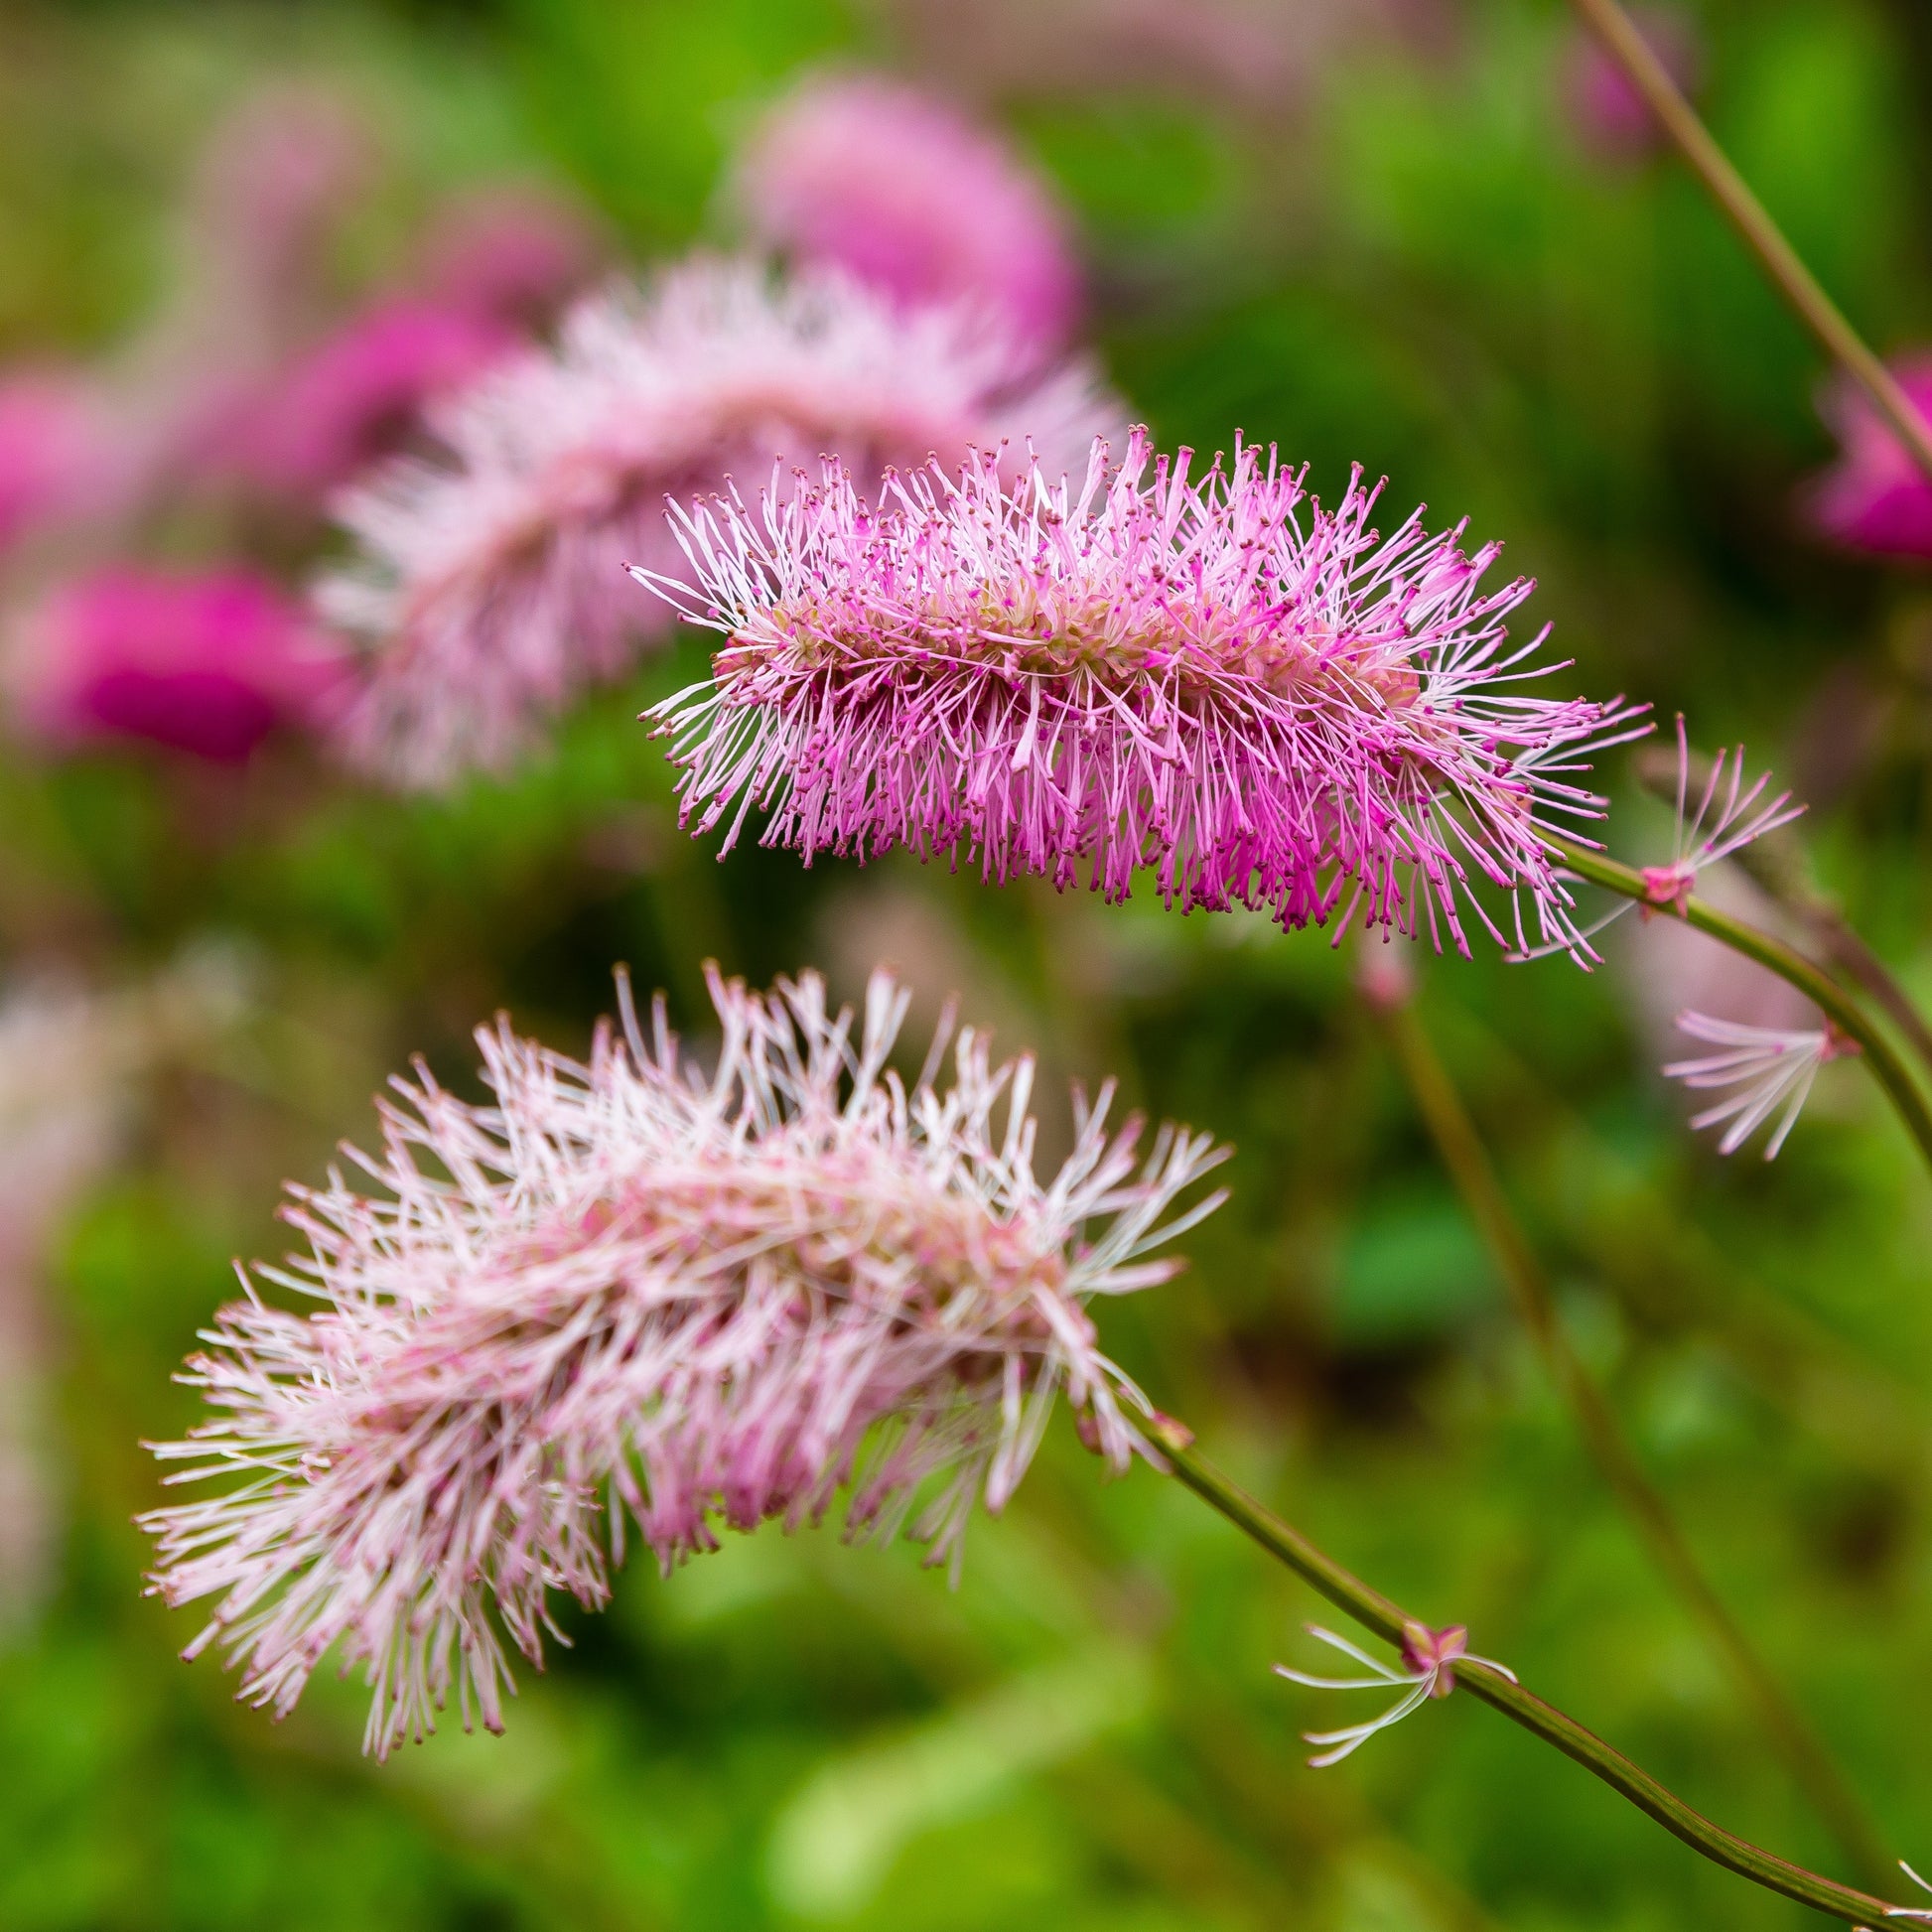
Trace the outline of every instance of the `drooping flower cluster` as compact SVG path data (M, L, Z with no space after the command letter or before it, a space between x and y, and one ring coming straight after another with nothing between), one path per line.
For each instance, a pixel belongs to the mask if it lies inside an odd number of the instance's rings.
M1576 942L1567 890L1552 870L1544 813L1594 816L1601 803L1572 779L1637 714L1590 701L1531 695L1539 637L1510 645L1503 622L1532 589L1521 579L1485 596L1478 586L1497 551L1460 549L1461 529L1432 536L1415 513L1386 539L1369 526L1377 493L1355 480L1332 512L1305 496L1301 477L1247 446L1194 480L1188 452L1158 460L1138 430L1117 470L1099 441L1078 488L1035 472L1009 489L993 458L890 480L875 506L836 464L818 485L751 510L736 494L680 513L677 526L703 589L645 570L639 577L696 621L725 633L711 682L679 694L652 714L673 738L685 817L702 833L730 815L727 850L754 806L770 809L763 843L863 857L891 846L974 854L990 880L1035 872L1124 898L1136 869L1153 866L1163 897L1185 907L1267 906L1285 926L1360 917L1467 948L1466 915L1503 937L1477 894L1484 885L1515 896L1513 944L1524 946L1523 899L1546 941Z
M1042 185L998 140L944 101L880 75L826 75L807 80L780 102L755 133L738 170L738 195L760 238L804 261L831 264L909 303L959 301L983 307L1020 344L1049 354L1067 340L1081 295L1064 219Z
M1078 1112L1075 1150L1049 1183L1035 1177L1030 1060L993 1067L983 1037L961 1034L950 1087L932 1084L944 1037L909 1091L886 1065L906 1002L885 975L874 976L859 1036L813 975L760 997L711 975L723 1045L709 1075L681 1061L660 1008L647 1043L625 1004L622 1036L603 1027L584 1066L498 1029L479 1034L494 1106L467 1106L419 1071L385 1110L382 1154L358 1159L382 1191L299 1190L289 1214L312 1253L261 1278L322 1302L304 1315L249 1295L226 1309L188 1371L217 1415L161 1455L192 1464L176 1481L240 1475L239 1487L151 1514L161 1560L152 1586L171 1602L221 1598L190 1655L218 1640L244 1668L243 1696L285 1714L330 1646L366 1667L374 1692L366 1744L378 1753L428 1729L454 1682L465 1716L498 1728L508 1661L486 1601L517 1648L539 1663L552 1587L601 1605L630 1520L664 1565L716 1545L718 1526L816 1520L850 1482L850 1523L889 1532L902 1521L952 1558L976 1495L997 1509L1015 1487L1063 1389L1090 1445L1119 1467L1142 1443L1120 1402L1140 1399L1099 1350L1085 1302L1164 1281L1177 1264L1146 1257L1220 1199L1169 1216L1175 1196L1222 1157L1204 1138L1165 1130L1140 1162L1134 1122L1109 1135L1106 1094Z
M1676 1022L1683 1033L1724 1050L1707 1056L1665 1064L1663 1072L1694 1090L1730 1090L1725 1098L1692 1117L1693 1129L1726 1126L1718 1148L1725 1156L1733 1153L1765 1122L1774 1121L1763 1152L1766 1161L1776 1158L1801 1111L1821 1065L1862 1050L1857 1042L1829 1022L1814 1029L1762 1028L1687 1011Z
M345 728L351 757L408 783L444 784L470 766L500 767L524 747L535 724L586 686L624 669L651 615L621 578L631 560L675 573L681 559L664 526L664 500L719 486L735 472L757 478L831 451L860 475L1030 437L1049 465L1077 461L1112 415L1084 364L1030 375L1009 344L964 308L901 312L884 296L829 272L783 282L753 262L698 261L645 290L594 297L568 318L557 352L531 353L430 416L447 461L404 461L346 499L343 516L362 555L322 587L323 608L368 645L368 685Z

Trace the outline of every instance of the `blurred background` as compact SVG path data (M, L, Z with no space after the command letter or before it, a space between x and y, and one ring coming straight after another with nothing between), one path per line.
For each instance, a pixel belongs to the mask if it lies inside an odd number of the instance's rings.
M1576 688L1683 710L1706 751L1740 739L1813 808L1801 828L1818 877L1906 981L1932 994L1932 513L1881 495L1886 455L1833 397L1811 347L1553 0L287 0L275 5L13 0L0 15L0 600L9 693L0 817L0 1926L69 1928L1311 1927L1331 1932L1763 1925L1800 1913L1717 1870L1472 1700L1437 1705L1333 1770L1310 1771L1298 1733L1368 1714L1271 1676L1278 1659L1317 1669L1308 1591L1151 1473L1105 1484L1062 1422L1006 1517L974 1525L957 1590L898 1548L762 1533L664 1580L637 1563L512 1706L505 1739L444 1733L379 1767L359 1756L362 1689L322 1679L283 1725L236 1705L216 1663L176 1661L199 1620L141 1598L154 1439L194 1418L170 1375L231 1284L229 1257L279 1254L278 1189L371 1133L370 1094L413 1052L472 1093L471 1030L500 1007L553 1045L581 1050L621 960L702 1039L704 957L758 982L815 963L849 996L887 958L915 986L915 1033L952 989L1007 1048L1040 1047L1046 1156L1067 1142L1066 1083L1118 1074L1133 1104L1232 1140L1234 1202L1194 1236L1180 1281L1103 1312L1112 1352L1225 1463L1371 1580L1498 1656L1732 1829L1829 1870L1844 1864L1597 1476L1424 1131L1343 948L1243 915L1181 917L890 859L862 867L680 837L668 768L636 712L704 672L701 640L660 638L500 769L412 793L344 766L317 721L333 656L308 587L346 546L330 504L370 459L418 446L433 398L548 329L584 289L758 234L742 157L801 78L863 69L916 87L982 127L1052 208L1079 294L1061 327L1162 444L1279 443L1331 500L1355 463L1529 573ZM1675 932L1624 922L1598 970L1415 954L1418 1013L1461 1084L1558 1289L1564 1322L1716 1581L1900 1856L1932 1860L1932 1237L1924 1175L1859 1068L1832 1068L1778 1163L1720 1158L1657 1073L1684 1003L1753 1018L1765 998ZM1910 0L1709 0L1647 17L1655 40L1822 280L1886 354L1932 343L1932 14ZM1623 857L1667 857L1671 826L1617 752L1605 767Z

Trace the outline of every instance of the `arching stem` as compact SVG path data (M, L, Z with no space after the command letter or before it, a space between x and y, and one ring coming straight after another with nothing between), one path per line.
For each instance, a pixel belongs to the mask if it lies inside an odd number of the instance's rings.
M1560 1324L1549 1278L1511 1206L1472 1117L1412 1004L1371 1000L1427 1127L1494 1261L1525 1328L1573 1415L1588 1451L1664 1578L1719 1651L1809 1801L1836 1838L1858 1875L1872 1883L1886 1875L1888 1859L1857 1797L1804 1717L1710 1582L1664 1496L1651 1481L1604 1395L1582 1364Z
M1455 1666L1457 1684L1585 1767L1703 1856L1761 1886L1856 1926L1882 1927L1888 1910L1886 1902L1783 1860L1711 1822L1648 1773L1568 1715L1486 1666L1464 1661ZM1408 1625L1425 1623L1359 1579L1197 1454L1190 1430L1171 1418L1158 1417L1151 1430L1177 1480L1356 1621L1400 1651Z

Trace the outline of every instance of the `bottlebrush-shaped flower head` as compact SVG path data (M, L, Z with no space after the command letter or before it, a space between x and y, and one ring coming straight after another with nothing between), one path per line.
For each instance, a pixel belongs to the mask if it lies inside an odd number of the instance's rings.
M754 805L770 809L763 843L863 857L892 845L975 855L989 880L1035 872L1124 898L1137 868L1152 867L1166 901L1187 907L1267 906L1285 926L1361 917L1466 948L1466 915L1502 937L1478 891L1518 895L1516 946L1524 897L1544 938L1575 942L1567 889L1553 873L1542 812L1594 815L1601 802L1571 781L1588 745L1635 715L1588 701L1530 695L1539 637L1511 646L1503 622L1533 588L1521 579L1485 596L1477 586L1497 551L1462 552L1461 529L1431 536L1416 512L1385 540L1368 525L1377 493L1354 480L1333 512L1306 497L1301 477L1245 445L1196 481L1188 452L1158 460L1138 430L1117 470L1099 441L1078 492L1035 473L1009 490L993 458L890 480L875 507L835 464L818 485L751 510L735 495L680 513L679 528L703 589L639 572L692 621L725 633L711 679L652 713L673 739L685 817L702 833L730 814L727 850Z
M1851 548L1876 555L1919 560L1932 558L1932 484L1863 393L1848 379L1839 379L1826 389L1821 411L1841 443L1841 460L1814 484L1808 502L1813 521L1829 536ZM1893 371L1912 404L1924 415L1932 416L1932 353L1921 352L1895 363Z
M363 766L416 785L445 785L471 766L502 767L527 746L535 727L590 683L621 674L654 618L621 574L629 560L674 574L683 559L663 520L665 500L720 486L735 470L754 477L831 452L860 475L1031 436L1048 465L1083 460L1090 437L1115 418L1085 365L1030 375L1007 343L964 309L900 311L882 296L831 272L781 282L750 262L697 261L642 292L619 291L588 300L568 318L557 352L532 353L431 416L447 460L402 462L345 500L343 515L362 555L321 590L325 610L368 645L368 685L345 723L345 749Z
M59 749L114 739L142 739L220 763L242 761L277 723L316 724L341 686L342 656L318 626L271 583L250 571L230 569L186 575L118 566L60 587L24 623L8 670L19 720L28 730Z
M190 1463L175 1482L240 1476L217 1496L153 1512L160 1562L151 1587L170 1602L220 1598L190 1655L218 1640L243 1669L242 1696L286 1714L332 1644L374 1685L366 1744L378 1753L430 1728L454 1682L465 1714L496 1729L509 1669L499 1630L538 1664L552 1587L601 1606L630 1521L665 1566L716 1545L720 1528L817 1520L849 1484L849 1524L888 1534L907 1520L937 1559L953 1557L975 1497L998 1509L1020 1479L1061 1390L1078 1412L1083 1437L1118 1467L1143 1444L1121 1403L1144 1403L1099 1350L1086 1300L1164 1281L1178 1264L1148 1254L1213 1208L1218 1194L1171 1216L1175 1196L1222 1157L1204 1139L1165 1129L1141 1161L1134 1122L1109 1135L1107 1091L1077 1113L1075 1149L1050 1182L1035 1177L1030 1060L993 1066L983 1037L961 1034L949 1087L933 1084L943 1038L909 1090L886 1065L906 1002L885 975L874 976L859 1035L812 974L763 997L710 978L723 1037L714 1073L682 1062L658 1005L652 1040L602 1027L586 1066L497 1029L479 1033L492 1107L465 1105L419 1070L384 1110L381 1154L355 1157L379 1191L297 1189L289 1213L312 1252L260 1278L321 1302L305 1315L248 1295L225 1309L187 1371L216 1415L160 1455Z
M821 75L806 81L776 106L757 132L738 171L738 195L759 236L801 260L836 265L909 303L952 300L981 305L1000 319L1016 340L1048 353L1066 342L1081 294L1064 218L1042 184L996 138L944 102L916 89L878 75Z

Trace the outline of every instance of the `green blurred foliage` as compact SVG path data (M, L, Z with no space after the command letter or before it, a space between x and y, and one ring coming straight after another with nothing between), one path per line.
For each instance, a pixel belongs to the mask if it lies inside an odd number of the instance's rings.
M370 1127L364 1096L411 1051L469 1091L469 1030L500 1006L563 1048L582 1046L620 959L699 1027L703 957L759 979L815 962L856 992L872 933L908 934L1008 1042L1043 1049L1046 1141L1065 1140L1064 1084L1117 1073L1132 1103L1234 1141L1233 1202L1190 1240L1187 1275L1103 1314L1118 1358L1245 1479L1398 1598L1451 1621L1729 1825L1809 1863L1837 1858L1604 1492L1509 1311L1338 955L1317 935L980 884L896 858L863 870L681 842L661 756L633 715L694 672L693 646L579 714L523 772L433 803L317 789L293 758L210 789L133 755L0 774L0 943L24 960L53 933L90 958L158 962L198 932L246 940L268 1010L246 1054L154 1092L118 1166L64 1229L48 1282L64 1534L54 1596L0 1650L0 1927L83 1928L1107 1927L1116 1932L1306 1925L1331 1932L1759 1926L1790 1917L1467 1700L1433 1708L1334 1771L1310 1772L1297 1731L1346 1719L1268 1669L1310 1655L1307 1593L1150 1472L1106 1485L1062 1427L1005 1520L976 1525L957 1590L897 1550L761 1534L663 1580L633 1562L604 1617L563 1616L574 1644L525 1680L504 1740L445 1735L381 1768L359 1757L360 1689L320 1681L284 1725L233 1705L216 1661L174 1661L196 1624L137 1595L156 1472L137 1445L191 1419L168 1373L227 1287L227 1255L275 1251L274 1190ZM1664 162L1594 160L1564 123L1562 9L1530 0L1469 0L1433 52L1347 51L1276 103L1039 73L1003 111L1082 224L1098 352L1163 440L1274 440L1330 491L1354 463L1509 547L1586 686L1687 708L1705 745L1743 733L1815 799L1812 847L1830 884L1909 980L1930 990L1932 606L1922 580L1834 557L1803 534L1797 492L1825 455L1813 352L1688 183ZM1932 1378L1926 1183L1855 1067L1826 1087L1777 1166L1720 1162L1686 1135L1614 947L1605 969L1430 961L1421 1005L1563 1290L1565 1317L1717 1580L1903 1855L1931 1856L1927 1384ZM165 295L180 185L214 111L270 74L327 74L372 104L396 169L394 226L442 187L500 176L572 183L638 258L730 233L719 178L740 127L803 64L917 58L893 8L815 0L499 0L493 6L22 4L0 19L0 345L20 354L111 345ZM1859 323L1889 348L1927 331L1928 47L1900 0L1715 0L1699 12L1712 122Z

